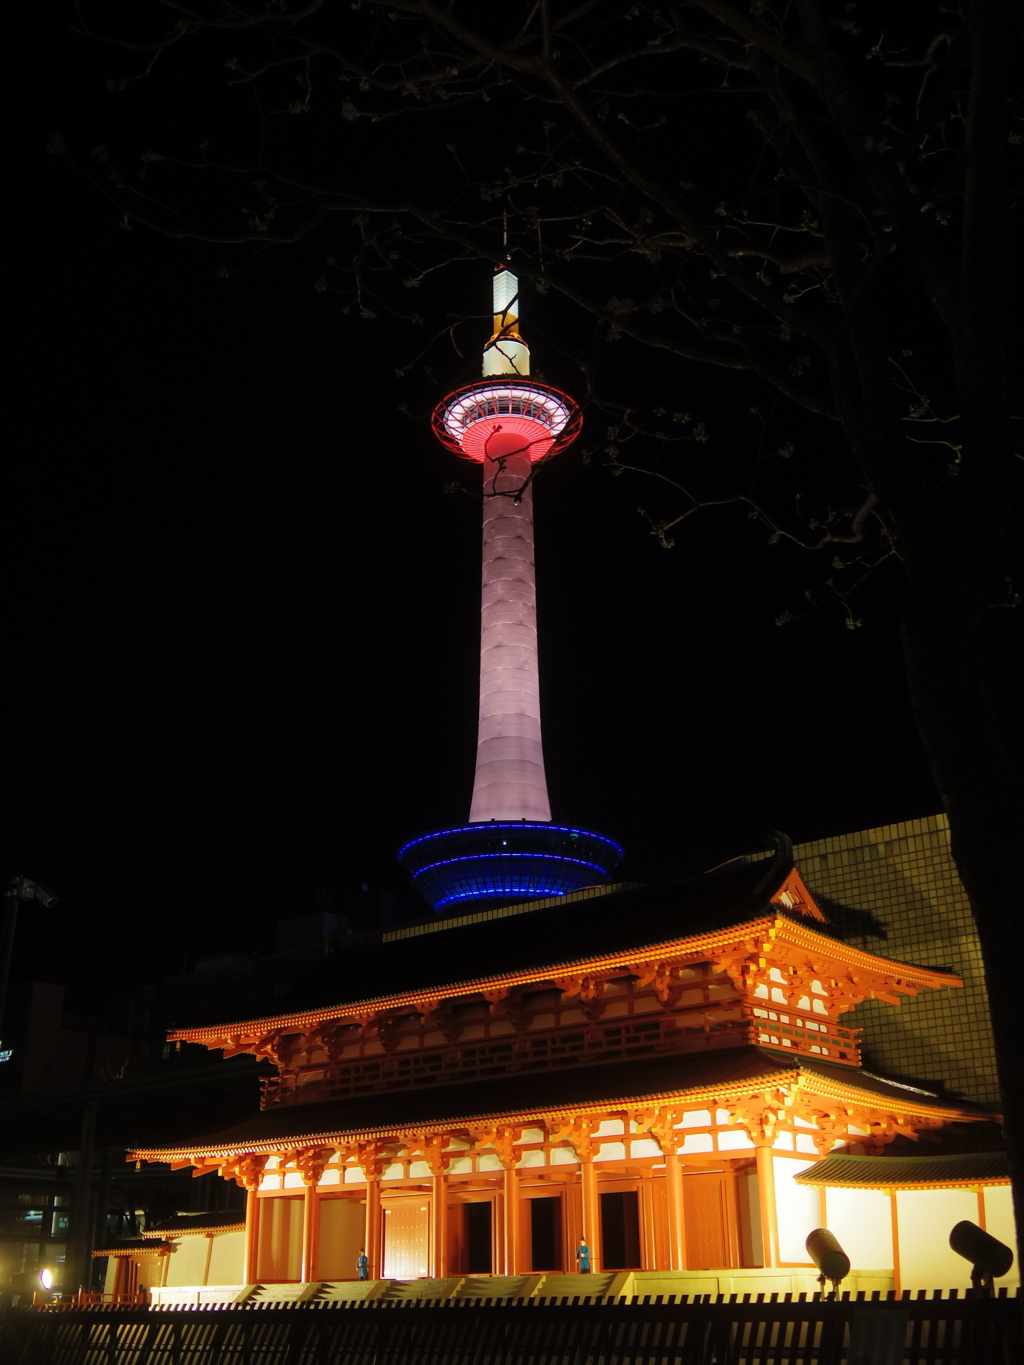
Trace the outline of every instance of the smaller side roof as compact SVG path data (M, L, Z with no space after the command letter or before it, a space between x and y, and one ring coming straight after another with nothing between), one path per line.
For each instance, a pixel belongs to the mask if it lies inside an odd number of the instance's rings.
M911 1157L830 1155L795 1176L795 1181L804 1185L872 1189L898 1189L941 1188L1009 1183L1008 1154L999 1151Z
M92 1253L93 1258L108 1257L123 1257L136 1256L140 1253L153 1253L159 1250L161 1244L139 1238L123 1239L94 1249Z
M245 1216L243 1211L222 1211L217 1212L180 1213L154 1224L144 1231L143 1238L155 1239L166 1238L176 1238L187 1235L212 1234L245 1229Z

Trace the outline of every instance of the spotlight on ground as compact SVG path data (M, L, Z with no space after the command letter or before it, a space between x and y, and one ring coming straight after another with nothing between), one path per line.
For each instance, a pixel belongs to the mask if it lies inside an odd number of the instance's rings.
M811 1232L806 1239L805 1244L808 1254L819 1271L818 1281L824 1291L826 1281L831 1282L833 1295L837 1292L839 1284L849 1274L851 1266L849 1258L834 1235L828 1229L818 1228Z
M961 1220L950 1231L949 1244L952 1250L972 1264L971 1277L972 1286L988 1294L992 1294L994 1278L1007 1274L1013 1263L1013 1250L969 1220Z

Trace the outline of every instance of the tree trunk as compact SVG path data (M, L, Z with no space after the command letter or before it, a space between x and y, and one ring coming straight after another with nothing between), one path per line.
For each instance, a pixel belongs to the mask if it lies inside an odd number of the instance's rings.
M1010 1164L1019 1245L1024 1199L1024 1079L1021 1074L1020 1041L1022 878L1020 853L1024 836L1024 793L1013 769L989 693L981 621L986 608L977 573L965 562L974 546L961 528L962 554L947 554L949 543L938 546L944 565L908 565L910 592L903 633L906 668L916 722L951 827L953 856L971 903L984 961Z

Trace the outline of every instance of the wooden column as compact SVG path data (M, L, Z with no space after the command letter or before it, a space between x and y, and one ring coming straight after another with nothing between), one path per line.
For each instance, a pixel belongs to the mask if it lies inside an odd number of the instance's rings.
M723 1177L723 1192L728 1264L730 1268L740 1267L742 1263L738 1182L738 1177L734 1168L729 1165ZM824 1227L828 1225L826 1219L822 1216L819 1220L819 1226Z
M257 1283L257 1269L260 1207L257 1188L251 1186L247 1191L244 1251L244 1267L243 1272L246 1285Z
M383 1272L381 1253L381 1211L379 1174L368 1169L364 1171L366 1178L366 1195L364 1245L369 1264L368 1273L371 1280L382 1278Z
M682 1173L677 1148L681 1137L674 1126L680 1114L670 1109L661 1109L647 1126L652 1138L658 1143L665 1160L665 1177L668 1267L673 1270L687 1269L685 1234L684 1203Z
M656 1194L660 1194L649 1172L642 1174L638 1185L641 1225L641 1267L646 1270L658 1269L658 1244L661 1219L655 1214L656 1202Z
M591 1251L591 1267L593 1271L601 1270L600 1257L600 1225L596 1170L592 1155L580 1155L583 1235ZM575 1256L575 1247L571 1252Z
M448 1274L447 1261L447 1199L448 1193L447 1174L444 1169L434 1169L432 1177L431 1222L431 1273L436 1278L444 1278Z
M317 1193L320 1180L334 1150L326 1147L309 1147L296 1152L295 1163L304 1185L303 1221L300 1278L302 1283L316 1282L319 1232L319 1203Z
M313 1282L316 1277L316 1270L319 1206L315 1184L307 1183L304 1190L302 1244L300 1279L303 1283Z
M778 1265L778 1238L775 1199L774 1172L771 1146L762 1142L756 1148L756 1166L761 1233L762 1253L765 1268Z
M666 1184L669 1256L669 1268L673 1270L683 1270L687 1269L685 1241L684 1200L682 1173L678 1155L671 1143L664 1152L666 1172Z
M503 1273L510 1276L516 1275L519 1256L518 1246L519 1240L519 1180L514 1155L511 1160L503 1164L504 1179L503 1184L503 1226L504 1238Z

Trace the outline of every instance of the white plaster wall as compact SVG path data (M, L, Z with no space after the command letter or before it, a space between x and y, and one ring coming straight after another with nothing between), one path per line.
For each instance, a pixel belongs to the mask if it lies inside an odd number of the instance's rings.
M193 1286L203 1284L208 1240L205 1236L186 1236L180 1240L170 1255L166 1283L167 1287Z
M890 1198L884 1191L840 1188L827 1188L826 1193L826 1225L837 1239L850 1259L852 1270L892 1269L894 1265Z
M1011 1295L1020 1284L1020 1259L1015 1237L1011 1186L988 1186L983 1188L986 1229L991 1235L1013 1249L1015 1258L1009 1273L996 1281L997 1288L1005 1286Z
M532 1149L522 1153L517 1163L517 1168L525 1168L542 1167L546 1165L544 1152L539 1149Z
M208 1281L211 1285L235 1284L244 1280L244 1258L245 1232L240 1230L219 1235L214 1238Z
M727 1131L717 1133L717 1145L719 1151L753 1149L754 1144L745 1130L738 1128L731 1128Z
M949 1248L949 1233L955 1224L964 1219L978 1223L978 1197L972 1190L954 1189L950 1190L914 1190L897 1192L899 1255L901 1288L915 1291L919 1289L947 1291L952 1288L962 1289L970 1286L970 1265Z
M794 1177L814 1163L808 1160L773 1157L777 1225L779 1237L779 1255L782 1262L807 1264L810 1260L805 1245L806 1236L820 1225L820 1201L817 1187L800 1186L794 1183Z
M680 1154L712 1152L713 1148L711 1133L697 1133L687 1135L682 1145L677 1149Z
M595 1157L595 1161L607 1161L611 1160L622 1161L626 1160L626 1148L624 1142L605 1142L601 1146Z
M712 1123L711 1115L709 1110L701 1110L685 1113L680 1123L675 1126L678 1128L703 1127L710 1127Z

